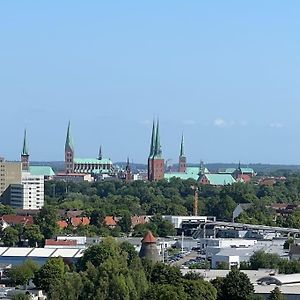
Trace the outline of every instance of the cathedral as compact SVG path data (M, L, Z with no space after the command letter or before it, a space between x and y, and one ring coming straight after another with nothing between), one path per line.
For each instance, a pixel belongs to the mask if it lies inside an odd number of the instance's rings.
M160 180L164 178L164 159L162 155L162 151L160 141L159 126L159 122L158 120L155 128L155 123L153 122L152 134L151 139L150 151L148 159L148 180L151 181L155 181Z
M65 168L66 174L71 174L75 173L82 174L90 174L95 175L106 174L110 174L113 169L113 165L111 159L103 158L102 154L102 150L100 146L98 158L75 158L75 154L73 141L71 133L70 122L69 122L67 131L67 135L65 145Z

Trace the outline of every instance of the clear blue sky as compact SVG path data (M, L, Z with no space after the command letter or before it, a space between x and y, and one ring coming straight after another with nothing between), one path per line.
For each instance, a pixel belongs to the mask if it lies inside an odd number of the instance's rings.
M124 160L129 156L133 162L146 162L149 148L151 122L154 116L159 116L161 124L161 140L164 157L177 161L181 132L185 131L186 153L190 162L225 162L300 163L300 1L270 1L229 1L174 1L129 1L14 1L9 0L0 2L0 130L1 138L0 153L8 159L18 159L21 149L23 130L28 129L29 146L32 160L63 160L63 154L67 122L71 120L77 157L95 157L102 143L104 155L115 161Z

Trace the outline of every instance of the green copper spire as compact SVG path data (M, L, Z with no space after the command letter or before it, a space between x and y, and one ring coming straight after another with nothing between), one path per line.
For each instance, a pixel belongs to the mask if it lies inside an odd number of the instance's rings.
M181 144L180 149L180 157L184 157L185 156L184 153L184 135L182 134Z
M155 143L154 152L154 156L152 157L157 158L161 158L162 154L161 146L160 142L159 125L159 120L157 121L156 132Z
M98 157L98 160L102 160L103 156L102 155L102 146L100 145Z
M65 149L70 148L73 152L74 150L73 140L71 135L70 120L68 124L67 134L65 146Z
M149 158L153 156L154 155L155 147L155 138L156 140L155 133L155 128L154 119L153 122L152 131L151 142L150 149Z
M24 134L23 147L22 151L22 155L27 156L29 155L29 152L27 144L27 132L25 128Z

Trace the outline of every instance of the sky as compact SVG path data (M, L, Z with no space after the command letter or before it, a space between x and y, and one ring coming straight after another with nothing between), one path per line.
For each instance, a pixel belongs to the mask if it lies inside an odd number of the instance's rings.
M207 1L194 0L186 1L167 0L135 1L66 0L36 1L20 1L2 0L0 6L0 154L9 160L19 159L24 129L27 131L31 160L38 161L63 160L67 123L71 122L76 157L96 157L101 143L104 156L116 161L125 161L128 156L132 162L145 163L148 155L153 117L160 119L162 151L165 159L171 159L175 164L178 159L181 134L185 135L185 148L188 162L223 162L300 164L300 2L295 0Z

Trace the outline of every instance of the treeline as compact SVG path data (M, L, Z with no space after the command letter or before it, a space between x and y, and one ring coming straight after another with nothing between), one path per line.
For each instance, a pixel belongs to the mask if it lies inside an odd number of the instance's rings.
M148 182L138 181L127 183L120 181L104 181L92 183L52 182L54 181L45 182L46 203L56 208L74 210L84 210L87 216L97 209L106 215L120 216L125 215L152 215L156 214L175 215L189 215L193 214L194 192L191 186L198 186L200 190L199 197L199 206L200 214L205 215L215 216L220 220L231 220L233 211L238 203L253 203L252 207L239 218L241 222L294 227L300 227L300 220L298 210L290 219L275 218L275 212L269 206L275 203L300 203L300 175L289 175L286 181L281 181L272 186L262 186L251 183L245 184L241 183L220 187L201 185L193 180L182 180L174 178L169 181Z
M289 274L300 273L300 260L290 260L283 258L281 258L278 254L274 253L267 253L263 251L256 251L251 257L249 261L250 262L242 262L240 265L240 269L243 270L248 270L269 269L273 269L278 270L279 273L285 274Z
M23 264L12 268L9 275L13 284L20 285L27 285L31 279L37 287L44 290L49 300L104 300L108 299L125 300L157 300L223 300L227 299L236 300L264 299L254 295L254 288L247 275L236 269L231 270L225 278L218 278L209 283L196 273L190 272L183 276L179 268L161 263L154 263L148 260L140 260L133 246L126 242L120 244L111 238L106 238L102 242L87 249L81 259L74 265L67 261L63 261L62 258L50 258L41 268L32 261L27 261Z

